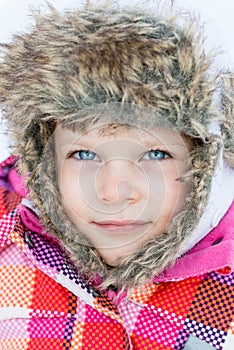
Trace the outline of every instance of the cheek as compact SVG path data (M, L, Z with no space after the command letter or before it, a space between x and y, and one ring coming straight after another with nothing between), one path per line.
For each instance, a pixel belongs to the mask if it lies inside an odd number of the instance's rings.
M80 188L79 178L77 169L72 169L74 168L63 163L63 167L60 168L58 172L58 179L59 189L61 194L62 202L64 208L67 213L71 218L81 216L84 209L85 204L82 198L83 198Z
M75 161L70 161L66 163L66 160L61 168L58 171L58 180L62 201L63 206L66 212L74 223L77 224L81 221L88 219L93 211L98 209L98 200L96 186L96 178L98 171L97 166L89 163L81 166Z
M161 216L170 215L177 210L182 207L187 190L187 185L182 184L181 182L176 179L180 176L180 171L176 163L169 162L160 166L150 166L144 169L147 177L148 183L148 203L147 207L152 211L152 207L155 216L156 214L158 219Z
M160 165L160 163L155 164L154 162L150 162L149 164L146 164L143 170L144 171L146 180L147 180L148 194L150 198L155 199L155 204L159 202L161 207L162 202L167 198L168 194L170 194L176 179L177 175L173 167L164 165L164 164Z
M176 214L185 208L186 203L185 199L190 190L190 184L181 182L182 181L175 179L177 178L172 178L168 177L166 181L166 189L167 187L166 194L166 209L168 213L172 216L172 215Z

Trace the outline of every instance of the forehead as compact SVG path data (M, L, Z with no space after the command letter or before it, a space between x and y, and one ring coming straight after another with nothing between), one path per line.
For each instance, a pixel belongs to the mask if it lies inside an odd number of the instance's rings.
M152 144L163 144L178 145L176 144L187 146L189 145L189 138L179 133L171 128L160 127L156 127L149 129L145 129L137 127L120 124L109 123L109 124L94 126L82 132L82 131L77 128L73 130L63 125L58 125L55 130L55 141L60 144L67 143L81 143L88 144L93 147L95 147L107 141L113 141L126 140L136 142L141 145L147 147Z

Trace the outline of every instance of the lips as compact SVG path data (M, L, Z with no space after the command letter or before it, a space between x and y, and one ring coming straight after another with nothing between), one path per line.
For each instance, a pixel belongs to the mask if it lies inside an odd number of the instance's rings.
M102 221L94 222L94 223L97 227L110 232L117 233L126 233L144 229L146 229L150 222L146 221L136 220L108 220L106 221Z

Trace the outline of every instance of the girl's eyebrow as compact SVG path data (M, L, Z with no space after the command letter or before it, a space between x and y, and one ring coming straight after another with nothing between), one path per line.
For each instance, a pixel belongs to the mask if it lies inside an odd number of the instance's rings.
M155 142L154 141L148 142L144 142L143 146L147 148L157 147L161 146L160 147L168 148L173 147L178 147L187 148L185 143L183 142L178 142L180 141L172 143L171 142L169 143L163 142L159 140Z
M62 150L65 149L65 151L71 150L71 148L75 148L79 149L90 150L96 147L89 144L74 142L62 142L59 144L59 148Z
M84 147L88 148L95 147L94 142L92 142L92 137L88 136L80 135L82 136L73 137L70 135L66 135L63 137L58 137L57 139L57 143L59 147L66 147L75 145Z

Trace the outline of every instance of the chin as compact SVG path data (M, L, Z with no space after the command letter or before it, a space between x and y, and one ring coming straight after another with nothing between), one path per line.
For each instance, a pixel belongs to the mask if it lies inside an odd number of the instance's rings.
M111 254L105 254L105 251L104 254L102 250L102 252L98 251L98 252L102 258L105 263L109 266L112 267L116 267L120 265L122 256Z

